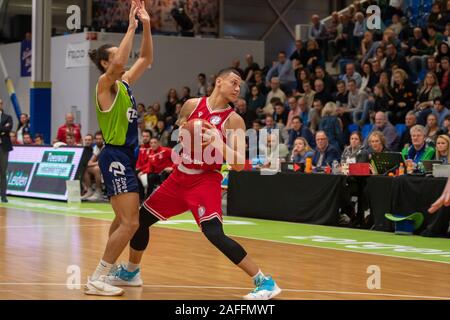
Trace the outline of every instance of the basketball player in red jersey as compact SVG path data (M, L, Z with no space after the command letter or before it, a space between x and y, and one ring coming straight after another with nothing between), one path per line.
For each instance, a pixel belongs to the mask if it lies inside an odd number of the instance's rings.
M222 176L219 171L222 164L188 164L180 163L172 174L144 203L140 210L140 226L130 243L130 258L127 266L120 265L108 278L109 284L120 286L142 286L139 264L149 241L149 227L161 220L165 220L190 210L199 226L207 239L235 264L253 278L256 288L243 298L250 300L268 300L278 295L281 291L271 276L265 276L242 247L224 234L222 223L221 194L221 184ZM209 122L208 128L203 130L203 140L214 147L214 151L222 154L222 163L225 158L233 170L240 171L244 169L245 155L238 153L238 146L245 145L245 141L237 141L245 138L245 122L228 104L238 99L240 91L241 77L235 69L225 69L218 74L214 91L209 98L190 99L183 105L177 125L181 126L191 119L201 118ZM239 129L244 134L238 134Z

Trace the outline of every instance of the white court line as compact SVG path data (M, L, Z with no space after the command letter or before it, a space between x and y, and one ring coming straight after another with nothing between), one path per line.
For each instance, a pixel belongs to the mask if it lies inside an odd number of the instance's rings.
M405 298L425 299L429 299L450 300L450 297L429 296L415 295L390 294L386 293L355 292L337 291L317 290L295 289L283 289L282 288L283 292L306 293L323 293L327 294L350 295L380 296L390 297ZM163 288L186 289L207 289L230 290L252 290L255 288L241 287L233 287L211 286L186 286L164 285L143 285L143 287L154 288ZM67 283L0 283L0 286L63 286L67 286ZM82 287L86 284L74 284L70 283L71 286L78 286Z
M65 224L61 225L20 225L4 226L0 226L0 229L13 229L32 228L44 228L51 227L49 228L58 227L64 228L67 227L97 227L110 226L110 224Z

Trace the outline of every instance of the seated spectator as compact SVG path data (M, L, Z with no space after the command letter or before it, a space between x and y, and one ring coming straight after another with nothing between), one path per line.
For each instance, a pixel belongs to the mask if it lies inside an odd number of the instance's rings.
M349 80L353 79L356 83L358 89L360 88L362 83L362 79L361 75L357 72L355 70L355 65L352 63L348 63L346 66L346 73L340 78L346 83L347 87L348 85Z
M284 103L286 99L286 94L281 90L280 86L280 82L279 78L275 77L273 78L272 78L270 82L271 90L268 94L266 100L266 105L264 109L264 113L267 114L273 114L274 110L274 107L271 102L273 98L278 98Z
M369 112L368 105L364 103L366 102L368 96L365 92L361 92L357 87L356 80L350 79L348 82L348 100L347 107L343 108L342 107L338 109L338 114L341 115L345 113L350 113L351 116L354 124L359 124L361 127L369 116Z
M315 98L316 92L313 90L312 89L310 82L307 80L306 79L303 83L303 85L304 93L299 95L303 98L303 99L305 103L305 106L308 110L312 108L313 102ZM324 100L327 100L326 96ZM319 97L321 96L320 94Z
M170 133L166 128L165 122L162 120L158 120L156 127L152 130L153 136L155 138L158 140L160 145L164 147L168 147L170 138Z
M337 108L335 102L328 102L324 107L322 111L322 117L319 124L319 130L325 132L326 135L330 144L340 151L342 150L343 142L343 136L342 125L337 115Z
M74 135L70 134L67 134L66 137L66 146L69 147L78 147L83 145L81 143L77 143ZM31 144L33 142L30 135ZM25 137L24 138L25 140Z
M356 43L355 45L358 46L360 45L362 40L364 36L365 28L366 23L364 14L358 11L355 15L355 23L353 33L353 38Z
M419 92L415 106L415 109L418 115L418 124L424 125L426 121L427 115L433 112L434 100L436 98L441 97L442 94L439 85L437 77L434 73L430 72L426 75L424 83Z
M276 103L275 104L275 110L273 114L274 120L277 123L281 124L286 128L288 116L289 112L286 109L284 104L280 102Z
M262 129L266 129L268 134L272 134L273 129L274 130L279 130L280 143L282 143L287 142L289 138L288 133L284 125L280 123L276 123L274 120L273 116L269 115L265 117L265 127Z
M450 54L450 50L449 45L447 42L441 42L438 47L437 51L435 53L435 59L438 64L441 64L443 58L449 58Z
M442 33L438 32L438 31L435 24L429 24L428 26L427 24L427 29L428 39L425 39L425 43L428 49L427 48L427 53L428 55L432 55L435 51L435 50L444 39Z
M305 90L303 86L304 83L307 82L311 85L312 81L312 77L309 72L308 69L304 68L300 68L296 70L297 86L297 90L300 94L304 94L305 92Z
M425 43L425 39L423 35L422 29L419 27L415 27L413 33L413 38L409 39L408 44L404 47L405 52L405 56L406 56L411 68L412 72L417 76L419 75L420 71L424 68L426 63L426 59L428 56L428 48Z
M328 166L332 166L333 161L337 161L340 162L340 151L336 149L333 145L329 144L327 135L322 131L318 131L315 138L316 142L316 146L312 162L314 169L319 169Z
M171 88L168 93L167 96L167 100L165 104L165 117L167 117L172 116L175 112L176 103L179 101L177 91L173 88Z
M443 99L438 97L434 99L433 113L438 117L438 125L441 129L444 125L444 122L445 118L450 112L448 108L443 104Z
M67 144L67 138L66 138L69 134L73 136L75 140L75 144L77 144L81 143L81 126L77 124L74 123L74 116L72 113L68 113L65 117L65 124L59 127L57 133L57 141L62 142Z
M207 88L208 86L206 76L204 73L200 73L197 78L198 80L197 93L197 97L201 97L206 96L207 92Z
M17 140L17 133L15 131L11 131L9 135L11 140L11 144L13 145L17 145L19 144Z
M307 43L306 58L307 62L306 66L311 73L314 72L314 71L316 67L324 64L324 58L321 50L320 49L318 42L314 40L309 40Z
M383 72L382 70L380 61L377 59L375 59L370 62L372 67L372 73L374 78L374 82L377 83L379 83L381 74Z
M392 24L389 26L394 32L397 37L400 35L404 27L402 23L399 15L395 14L394 14L392 18Z
M164 118L163 114L161 112L161 106L159 102L155 102L157 103L154 103L152 107L155 113L157 120L162 119Z
M34 145L41 146L45 145L44 140L44 138L42 134L35 134L34 141Z
M369 159L371 159L371 155L374 153L378 153L385 152L387 151L385 138L382 132L378 131L375 131L370 134L368 138L367 137L368 143Z
M296 88L296 81L294 69L292 63L286 56L285 52L281 51L278 55L278 62L276 62L268 72L266 78L266 83L269 85L274 77L278 78L281 89L289 93Z
M299 163L301 164L305 163L307 158L311 158L312 159L314 155L314 153L312 149L305 138L301 137L299 137L295 139L294 144L292 151L291 157L291 161L295 163Z
M314 134L318 129L320 121L322 117L322 113L323 105L320 99L315 99L313 103L313 107L310 111L309 116L309 127Z
M257 86L261 94L265 97L267 96L269 92L268 88L265 83L262 71L259 70L255 72L255 86Z
M174 165L172 161L172 149L166 147L162 147L159 142L157 138L151 138L150 143L151 148L148 155L148 159L147 166L138 172L138 177L144 187L146 195L146 198L153 192L157 185L160 185L172 172L174 168Z
M439 160L443 162L443 164L449 164L450 154L450 137L447 135L439 135L437 139L436 146L436 155L435 160Z
M386 51L387 57L386 61L385 70L392 70L392 69L395 64L399 68L405 71L408 76L412 76L411 71L408 63L406 59L402 54L398 53L397 48L394 43L389 43L386 47Z
M337 90L336 85L336 81L326 72L324 67L320 65L315 67L315 79L319 79L323 81L324 85L324 90L327 94L331 95Z
M295 116L292 121L292 127L293 128L288 131L289 135L289 138L287 144L289 150L292 150L294 143L295 140L300 137L305 138L308 143L311 147L315 148L315 143L314 136L311 131L307 126L305 126L302 120L299 116Z
M415 87L408 79L408 77L405 71L401 69L396 69L393 73L394 84L393 91L393 97L394 103L392 115L391 117L394 124L404 123L404 119L407 112L413 109L414 107L416 96L416 91Z
M439 66L434 56L428 56L426 59L426 67L421 70L419 74L418 79L419 82L423 82L425 79L427 73L430 72L437 74L439 74L440 71Z
M189 87L185 86L184 88L183 86L182 92L182 96L180 100L183 104L188 100L192 98L191 95L191 89Z
M436 142L437 137L439 134L440 129L438 125L438 119L437 117L434 113L430 113L427 118L427 124L425 128L425 134L428 145L429 144L434 146Z
M236 70L239 74L242 80L243 79L244 81L245 77L244 71L241 67L240 69L240 60L236 58L232 60L232 63L231 68Z
M259 70L260 70L260 66L255 62L253 57L251 54L247 54L246 57L247 66L245 70L244 71L244 75L243 80L250 86L254 85L256 80L255 79L255 72Z
M306 56L306 48L304 48L303 41L299 40L296 40L295 45L295 51L291 54L290 59L293 63L294 69L296 69L296 66L300 68L305 68L307 63Z
M370 63L364 63L363 65L362 76L362 80L360 90L362 92L370 93L372 92L374 87L377 83L378 81L377 77L373 74L372 69L372 67Z
M246 127L247 130L251 128L252 128L253 121L258 118L257 117L256 112L251 109L248 108L247 105L246 101L243 99L238 99L238 100L235 105L236 105L235 112L242 117L245 123ZM257 91L257 87L252 87L256 88Z
M288 99L288 104L289 110L287 119L286 128L288 130L292 129L292 121L294 117L299 116L301 115L301 111L299 106L298 103L298 97L295 97L293 96Z
M30 120L28 114L24 113L22 113L20 117L20 119L16 133L17 133L17 140L19 144L23 144L23 134L26 133L31 133L30 126L29 121L30 123Z
M375 45L375 43L373 39L373 33L369 31L366 31L361 42L361 47L362 59L361 64L368 62L370 63L368 54L373 46Z
M84 191L83 189L81 200L92 201L98 201L102 199L102 186L101 173L98 162L99 156L101 152L104 148L104 140L101 131L95 132L95 145L93 148L92 155L88 163L83 175L83 183ZM95 192L92 188L92 180L96 181L95 182Z
M344 150L342 154L341 161L343 163L348 163L368 162L368 153L365 149L362 143L362 137L360 132L356 131L350 134L350 144Z
M145 114L146 110L145 109L145 105L143 103L139 103L137 106L138 120L139 121L143 121Z
M435 149L431 146L427 145L425 140L426 136L426 132L424 127L420 125L416 125L410 129L410 132L412 140L412 144L409 148L405 148L402 150L402 154L405 160L412 160L416 164L425 160L430 160L434 159L435 155Z
M314 95L314 100L320 99L319 100L321 101L322 105L324 105L328 102L332 101L332 96L328 93L325 90L324 84L323 80L319 79L316 79L314 83L315 94Z
M450 106L450 90L449 85L450 77L450 65L449 60L450 58L446 57L441 58L440 71L438 75L440 86L441 91L443 94L442 98L442 102L446 107Z
M33 145L34 142L33 141L30 133L23 133L23 145ZM68 135L66 138L66 140L72 142L74 146L74 137L72 135Z
M379 83L374 87L374 94L369 97L369 101L373 101L372 110L374 112L384 112L388 111L390 98L389 94L386 90L385 86Z
M396 130L394 126L389 122L386 114L382 112L377 112L375 116L375 123L371 131L372 132L378 131L382 132L385 141L384 146L390 151L399 151L399 138ZM367 145L367 143L364 144Z
M402 149L410 146L412 142L411 140L410 129L417 124L417 118L414 112L410 111L411 112L408 112L405 118L405 121L406 129L403 133L400 139L400 149Z
M89 148L93 148L94 138L95 137L91 134L87 134L83 139L83 146Z
M147 170L148 166L150 150L151 149L150 142L152 136L152 132L146 128L141 134L141 139L142 143L139 147L139 150L136 165L136 173L137 175L144 170ZM140 194L140 199L141 201L145 200L145 189L140 179L138 179L139 188Z
M266 103L266 98L261 93L258 86L253 86L251 89L251 95L248 99L247 101L248 109L252 111L259 116L259 115L263 114L263 108L265 107Z
M158 119L158 118L154 109L153 106L149 106L146 114L144 117L145 128L149 130L151 130L156 126Z
M337 102L336 103L337 107L344 108L346 108L348 105L348 93L346 85L344 81L343 80L339 80L337 83L337 90L334 95L333 100Z
M309 122L310 118L309 117L311 109L307 107L306 102L307 101L303 98L299 98L301 99L298 99L297 106L298 106L300 110L300 114L299 116L302 120L305 125L308 125L310 121Z

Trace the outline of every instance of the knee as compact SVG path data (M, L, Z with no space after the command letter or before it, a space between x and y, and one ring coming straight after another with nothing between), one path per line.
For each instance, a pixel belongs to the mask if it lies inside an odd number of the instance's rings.
M124 220L122 219L120 222L121 227L128 233L130 234L130 236L134 235L138 229L139 227L139 220L137 214L136 217Z

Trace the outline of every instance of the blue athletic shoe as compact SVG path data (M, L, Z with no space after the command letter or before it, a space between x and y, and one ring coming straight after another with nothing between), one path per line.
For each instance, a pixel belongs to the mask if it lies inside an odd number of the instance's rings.
M271 299L280 294L282 290L278 287L270 275L265 277L259 277L254 281L256 288L251 292L245 296L244 295L244 300L267 300Z
M141 278L140 268L139 268L132 272L129 272L126 267L122 264L114 267L106 278L105 282L111 285L116 286L140 287L144 284Z

